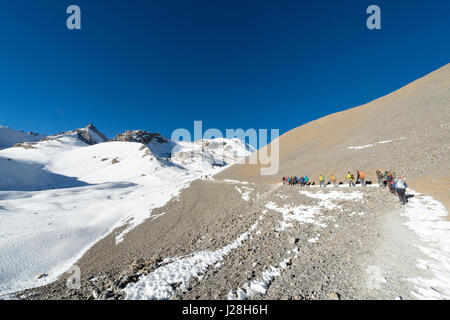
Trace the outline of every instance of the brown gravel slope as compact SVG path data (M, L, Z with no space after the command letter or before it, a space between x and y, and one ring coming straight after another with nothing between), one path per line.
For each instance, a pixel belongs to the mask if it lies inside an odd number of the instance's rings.
M375 180L375 169L389 169L407 176L410 187L418 191L432 195L450 208L450 169L449 165L450 129L450 63L427 75L388 95L361 106L327 116L298 127L284 134L279 138L280 154L279 172L275 175L264 176L260 174L261 165L237 164L218 174L217 178L244 180L259 183L268 183L279 182L283 175L307 175L317 182L320 174L328 175L334 172L340 181L344 180L346 171L361 170L367 172L369 180ZM348 149L350 147L372 145L361 149ZM399 139L389 142L384 141Z

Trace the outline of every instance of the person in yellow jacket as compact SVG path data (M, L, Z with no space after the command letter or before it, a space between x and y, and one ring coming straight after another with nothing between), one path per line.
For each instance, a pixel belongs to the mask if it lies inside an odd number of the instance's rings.
M354 181L353 183L354 178L353 174L352 174L349 172L348 171L347 178L347 179L349 183L349 187L354 186L355 186Z
M320 187L325 187L325 179L324 175L321 174L319 178L320 183Z

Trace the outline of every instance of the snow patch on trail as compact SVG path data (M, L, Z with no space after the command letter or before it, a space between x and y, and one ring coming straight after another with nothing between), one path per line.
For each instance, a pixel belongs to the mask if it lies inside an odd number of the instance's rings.
M319 235L313 238L308 239L308 242L313 243L317 242L319 240L319 236L321 235Z
M143 277L136 283L131 283L123 290L126 294L126 300L165 300L169 299L176 293L177 289L181 289L185 288L191 278L195 277L200 279L202 274L211 266L220 267L220 262L232 251L240 247L249 236L256 228L259 222L255 222L246 232L241 235L232 243L222 248L215 251L201 251L182 258L171 258L167 260L169 263L158 268L151 273Z
M327 193L321 192L315 192L315 193L307 191L299 191L299 193L308 197L320 200L319 206L329 209L336 209L341 207L332 201L341 200L349 201L356 200L362 200L363 194L359 191L355 191L350 193L346 193L339 191L332 191Z
M408 217L408 222L404 223L419 236L425 245L420 245L419 249L431 259L427 261L420 259L416 267L428 270L433 274L432 278L415 277L408 280L415 284L415 291L411 292L419 299L450 299L450 221L444 220L448 213L444 205L430 196L425 196L410 190L415 197L410 198L402 215Z
M307 206L303 205L297 206L292 206L285 205L284 207L280 207L273 202L266 203L266 208L278 212L282 214L282 219L280 222L280 226L276 231L282 231L289 227L293 226L292 225L291 221L297 221L301 223L305 223L314 224L320 227L326 227L326 224L320 222L317 218L321 213L321 208L317 206Z
M244 283L241 287L236 290L231 290L228 294L228 300L246 300L252 296L258 293L264 295L266 294L271 284L272 284L276 277L281 276L283 271L287 268L288 264L291 263L292 258L291 256L294 255L294 259L298 257L298 248L296 248L287 252L290 256L282 261L279 263L278 267L271 266L267 269L263 271L261 277L254 280L249 283Z
M359 191L352 192L350 193L346 193L338 191L331 191L326 193L322 192L315 192L303 191L304 190L298 192L311 198L322 200L344 200L348 201L353 200L360 200L363 198L363 194Z
M349 201L362 200L363 196L362 192L358 191L349 192L336 191L334 190L330 192L312 192L304 190L300 190L299 193L311 198L321 200L315 205L304 205L294 206L284 205L282 208L273 202L266 203L266 208L273 210L282 214L282 219L280 222L280 227L276 230L281 231L292 226L292 221L297 221L301 223L305 223L314 224L320 227L326 227L326 224L321 221L322 211L324 209L338 209L341 207L333 201L342 200Z
M269 287L276 277L281 275L281 271L279 267L270 266L270 268L265 270L262 274L261 278L253 280L251 283L246 283L240 288L235 291L230 291L228 295L228 300L245 300L257 293L266 294Z
M254 189L246 187L242 187L242 191L239 187L235 186L235 189L240 193L242 198L244 201L248 201L250 200L250 196L249 196L252 191L254 191Z

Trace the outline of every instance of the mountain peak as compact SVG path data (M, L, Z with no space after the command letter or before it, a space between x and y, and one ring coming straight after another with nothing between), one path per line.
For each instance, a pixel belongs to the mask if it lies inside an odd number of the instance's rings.
M108 141L109 139L102 133L91 123L89 123L85 128L77 129L76 132L78 136L79 139L88 144L91 145L99 143Z
M143 130L130 130L123 133L118 134L111 140L116 141L137 142L145 144L147 144L155 140L159 143L167 143L168 141L166 138L159 133L153 133Z

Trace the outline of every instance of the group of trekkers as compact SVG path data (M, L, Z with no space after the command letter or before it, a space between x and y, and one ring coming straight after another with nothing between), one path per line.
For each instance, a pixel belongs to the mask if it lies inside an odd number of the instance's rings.
M282 178L283 184L288 185L297 185L297 184L303 187L313 185L315 185L315 182L312 182L310 181L308 176L296 177L298 176L285 176Z
M283 176L282 178L283 184L288 185L299 185L303 187L308 186L315 186L315 181L310 181L309 176L299 176L301 177L293 176ZM330 178L328 183L324 182L326 181L325 177L322 173L319 177L319 187L326 187L326 185L330 184L336 187L338 184L336 175L331 173ZM365 186L365 175L362 171L357 171L357 183L359 182ZM347 179L349 182L349 186L355 186L355 183L352 181L356 178L349 171L347 175ZM343 184L341 181L339 184Z
M376 171L378 182L380 187L388 187L390 192L395 195L397 194L401 203L401 204L405 205L408 201L406 194L407 183L406 182L406 178L403 174L397 178L395 172L387 171L383 174L378 170Z
M408 201L406 195L406 190L407 186L405 177L403 176L396 178L395 172L387 171L383 174L378 169L376 172L378 183L380 188L388 188L391 193L398 196L401 202L404 206ZM282 181L284 185L300 185L301 187L312 186L316 185L314 181L311 182L309 176L283 176ZM322 187L329 185L336 187L343 184L343 182L337 182L337 178L334 173L332 173L327 183L325 177L322 173L319 177L319 186ZM360 183L362 186L366 186L366 174L361 171L356 171L356 184ZM346 179L350 187L355 187L355 175L350 172L347 172Z

